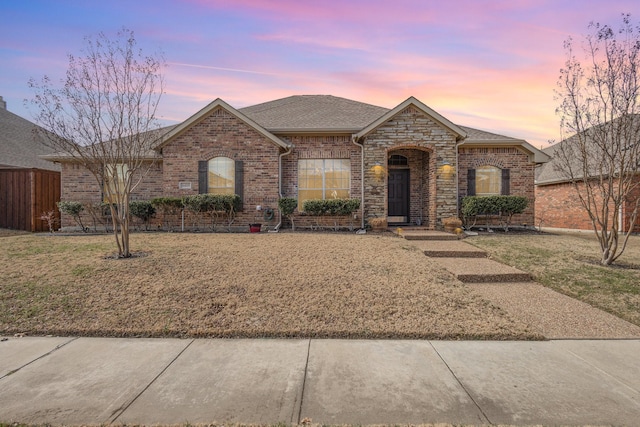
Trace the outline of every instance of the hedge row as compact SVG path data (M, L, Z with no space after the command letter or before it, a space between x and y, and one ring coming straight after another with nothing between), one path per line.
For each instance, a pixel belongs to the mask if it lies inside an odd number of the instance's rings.
M500 216L500 224L508 231L513 215L523 213L528 205L528 198L521 196L510 196L467 196L462 199L462 204L461 211L465 224L469 228L475 226L478 218L484 216L487 221L490 216Z
M303 202L303 209L306 214L316 216L338 216L351 215L360 208L360 199L310 199Z

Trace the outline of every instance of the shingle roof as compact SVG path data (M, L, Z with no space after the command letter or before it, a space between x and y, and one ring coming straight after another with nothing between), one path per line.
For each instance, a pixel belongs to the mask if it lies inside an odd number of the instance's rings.
M355 132L365 127L389 111L389 109L330 95L297 95L238 109L244 114L269 131L277 133L282 132L309 131L317 130L324 131L342 131Z
M468 136L466 140L467 142L476 141L506 141L511 140L516 141L520 141L522 140L506 136L485 131L468 127L466 126L459 125L467 134Z
M0 108L0 167L36 168L49 170L60 171L60 166L49 161L40 158L39 155L49 154L54 151L45 145L43 137L33 131L37 129L37 125L10 112L4 108Z
M542 185L566 182L571 180L568 170L561 159L555 155L556 151L561 149L564 144L578 144L578 135L574 135L542 150L552 160L536 170L536 185ZM636 136L640 135L640 115L636 114L630 116L633 122L625 124L618 119L587 129L582 135L589 135L590 132L597 132L600 138L613 130L606 129L600 132L598 128L604 126L612 126L619 130L621 125L632 135ZM587 158L590 164L591 176L595 176L601 173L601 168L604 168L605 172L609 162L601 163L601 149L595 145L591 145L587 138L585 148L593 147L589 152L598 154ZM576 179L582 179L583 175L582 171L584 166L583 161L578 154L570 159L572 162L572 168Z
M171 125L169 126L150 130L139 134L139 138L143 144L146 143L149 145L140 151L140 157L149 160L157 160L162 158L157 149L158 144L161 142L164 136L180 125ZM67 161L73 161L77 159L78 155L74 156L67 152L55 152L41 156L46 160L58 162ZM107 147L114 142L112 141L106 141L102 143ZM117 147L112 148L108 147L106 151L115 152ZM88 154L90 152L88 148L87 150ZM95 150L94 153L99 151Z

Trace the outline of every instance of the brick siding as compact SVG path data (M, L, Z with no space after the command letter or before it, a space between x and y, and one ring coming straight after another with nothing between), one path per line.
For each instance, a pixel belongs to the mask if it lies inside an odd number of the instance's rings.
M459 193L461 198L468 195L467 180L468 170L477 168L484 165L489 165L510 170L510 195L525 196L529 201L526 211L519 215L514 215L512 225L534 225L535 211L535 192L534 188L535 164L530 161L529 154L517 147L467 147L461 146L459 150L458 163L458 177Z
M593 231L593 227L587 212L580 202L577 192L572 183L557 183L559 184L539 185L535 187L536 201L536 224L543 227ZM624 224L623 231L628 230L629 217L634 207L634 203L640 195L640 187L631 196L629 200L623 208ZM640 217L635 222L635 231L640 232ZM612 212L612 215L617 215L617 212ZM613 211L613 205L609 208Z
M199 122L177 136L162 149L164 172L162 183L164 196L185 196L198 194L198 161L207 160L220 156L227 157L235 161L239 160L243 161L244 178L243 201L243 210L237 213L235 223L248 224L254 222L262 222L262 212L256 212L256 206L277 208L278 194L278 157L281 149L272 141L222 108L217 108ZM191 182L191 190L179 190L179 182ZM276 217L270 223L275 226Z

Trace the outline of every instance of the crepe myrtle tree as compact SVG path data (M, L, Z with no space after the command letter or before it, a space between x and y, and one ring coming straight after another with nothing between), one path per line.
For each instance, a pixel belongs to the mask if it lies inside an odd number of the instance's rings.
M105 202L109 205L114 234L118 250L118 257L130 257L129 232L130 216L129 205L131 192L136 188L152 166L155 157L152 149L159 137L159 126L155 116L163 89L163 77L161 72L164 65L162 54L157 53L147 56L137 46L133 31L123 28L112 39L103 33L85 39L85 45L79 56L68 55L68 67L65 79L56 86L47 75L40 80L31 79L28 84L36 93L30 102L35 108L35 120L44 130L47 142L62 157L69 158L89 170L103 189Z
M601 264L610 266L624 251L638 214L640 199L637 194L640 183L640 121L638 101L640 90L640 26L632 24L630 15L624 14L619 28L615 29L608 25L592 23L588 26L590 31L578 50L572 38L565 42L567 57L565 67L561 70L556 93L560 104L556 111L560 116L562 141L555 149L556 166L555 170L571 183L581 205L587 212L601 247Z

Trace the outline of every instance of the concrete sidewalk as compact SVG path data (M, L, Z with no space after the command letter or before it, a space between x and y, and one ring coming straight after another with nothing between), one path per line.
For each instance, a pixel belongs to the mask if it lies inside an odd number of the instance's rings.
M274 339L255 340L191 339L145 339L25 337L0 342L0 423L18 422L44 424L157 424L225 422L298 424L307 417L315 424L430 423L474 424L617 425L640 426L640 340L581 340L534 342L437 341Z

